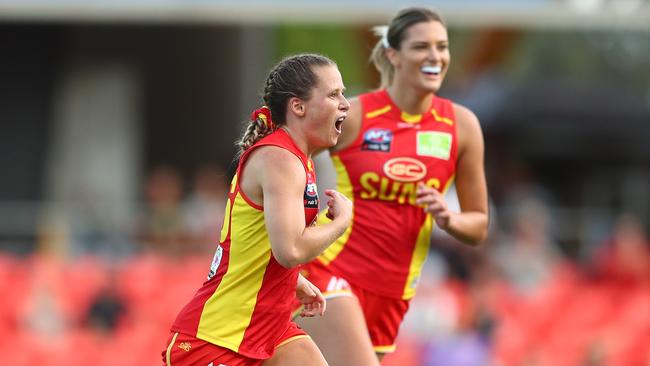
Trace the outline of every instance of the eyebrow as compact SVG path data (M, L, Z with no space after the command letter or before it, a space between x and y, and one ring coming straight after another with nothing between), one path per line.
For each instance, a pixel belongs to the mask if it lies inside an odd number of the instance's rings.
M411 42L412 45L429 44L431 44L432 42L431 42L424 40L416 40ZM448 43L449 43L449 40L447 39L443 39L445 40L440 40L433 42L433 43L433 44Z

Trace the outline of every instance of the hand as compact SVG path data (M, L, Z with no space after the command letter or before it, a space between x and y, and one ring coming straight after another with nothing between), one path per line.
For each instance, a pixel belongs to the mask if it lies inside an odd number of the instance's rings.
M417 187L415 204L424 206L424 211L432 215L438 227L445 230L449 227L452 214L449 210L442 194L436 189L425 185L424 183L420 182Z
M326 301L319 289L301 275L298 275L298 280L296 290L296 296L297 298L303 306L303 308L300 314L301 317L312 317L316 315L322 316L324 314L326 307Z
M324 192L329 198L327 203L328 209L326 216L332 220L340 217L348 221L350 221L352 217L352 203L346 196L335 190L329 189Z

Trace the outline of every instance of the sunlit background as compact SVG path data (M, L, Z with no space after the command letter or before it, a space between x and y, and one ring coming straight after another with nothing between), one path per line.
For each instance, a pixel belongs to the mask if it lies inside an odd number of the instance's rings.
M376 40L369 28L386 23L402 6L425 5L440 11L448 25L453 64L440 94L472 109L480 119L486 142L486 164L491 207L490 239L480 248L465 247L439 232L435 234L422 281L400 333L397 352L386 358L383 365L416 366L531 365L650 366L650 0L492 0L411 2L392 0L354 1L86 0L0 0L0 335L0 365L157 365L174 316L205 279L219 233L237 139L251 110L260 105L260 91L269 68L285 55L306 52L321 52L337 61L350 96L378 87L378 75L367 59ZM329 170L323 165L321 189L328 184Z

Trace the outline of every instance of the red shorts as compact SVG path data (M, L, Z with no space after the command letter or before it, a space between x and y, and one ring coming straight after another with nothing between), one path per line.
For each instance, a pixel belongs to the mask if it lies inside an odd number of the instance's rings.
M326 299L330 299L341 296L356 296L360 303L375 352L380 353L389 353L395 350L395 342L400 325L409 307L409 301L382 296L366 290L349 282L342 277L332 273L330 269L316 260L304 266L301 270L301 274L320 289Z
M185 334L176 332L172 332L167 343L168 345L166 349L162 351L163 366L202 365L207 365L218 366L222 365L233 366L256 366L260 365L266 360L250 358L242 355L231 350ZM293 322L290 322L286 330L278 340L275 345L275 349L287 343L300 338L309 337L306 333Z

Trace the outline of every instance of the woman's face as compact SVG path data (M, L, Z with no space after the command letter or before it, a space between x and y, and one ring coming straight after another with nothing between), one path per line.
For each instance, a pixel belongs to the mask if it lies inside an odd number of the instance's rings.
M305 110L305 129L309 145L319 148L323 147L327 148L335 145L341 132L341 126L346 116L350 105L343 93L345 89L340 72L335 65L315 66L313 70L316 75L318 80L316 86L312 88L309 100L304 102Z
M395 78L399 84L405 84L429 92L438 92L450 63L449 42L446 28L439 21L429 21L414 24L405 30L405 36L401 42L399 50L388 49L387 56L395 68Z

